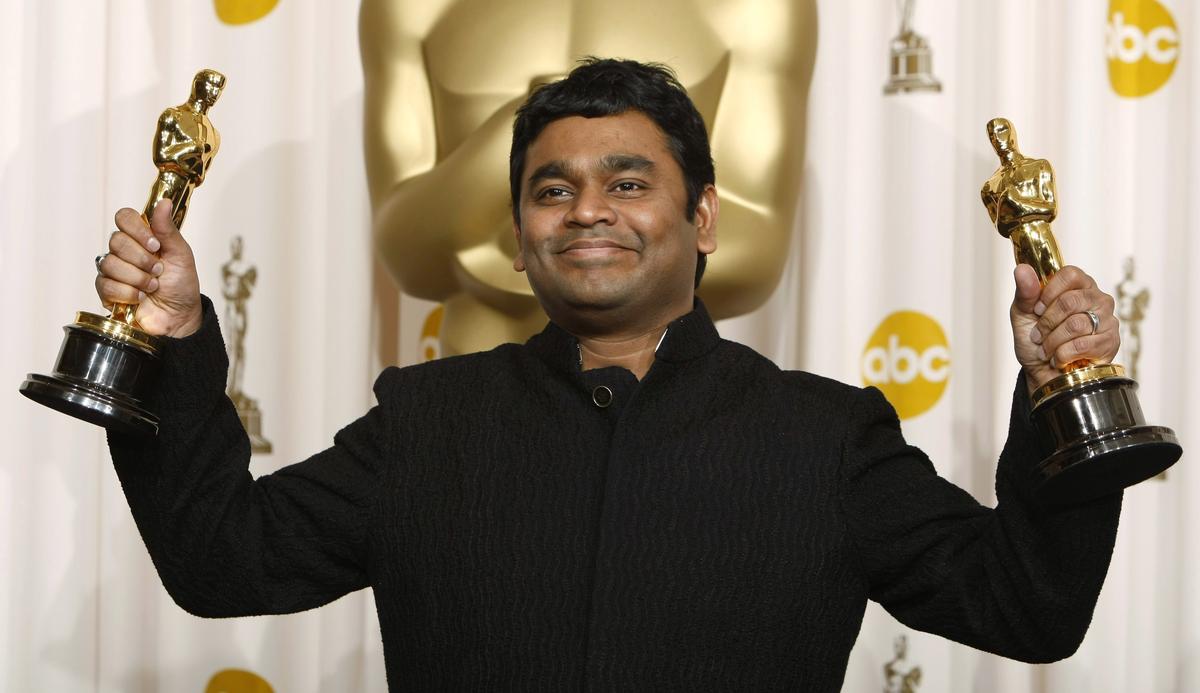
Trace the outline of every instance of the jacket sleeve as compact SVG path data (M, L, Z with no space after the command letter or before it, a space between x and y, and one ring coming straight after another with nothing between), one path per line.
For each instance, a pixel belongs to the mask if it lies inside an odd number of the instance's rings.
M1028 662L1049 662L1072 655L1082 641L1107 571L1114 545L1121 503L1120 494L1065 509L1045 508L1032 498L1032 471L1047 451L1040 450L1031 422L1024 377L1017 382L1008 436L996 473L997 508L984 508L967 493L938 476L925 454L904 442L894 410L875 388L858 393L843 444L841 494L847 527L873 598L903 624L993 653Z
M384 406L379 406L337 433L332 447L306 460L254 480L248 470L251 448L233 405L224 393L227 359L211 301L204 297L204 322L199 332L181 340L168 340L162 356L162 371L149 405L160 417L160 433L155 439L138 439L109 432L109 442L114 464L137 525L166 589L180 606L194 614L212 617L294 612L319 606L369 584L368 539L380 468L392 448L386 433Z

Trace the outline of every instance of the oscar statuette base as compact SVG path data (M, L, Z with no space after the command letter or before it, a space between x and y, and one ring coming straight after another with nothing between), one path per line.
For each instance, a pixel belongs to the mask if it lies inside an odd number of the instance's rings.
M262 435L262 415L255 401L243 395L231 396L241 422L249 438L252 452L259 454L268 454L272 452L272 444Z
M158 418L142 404L158 371L162 340L133 326L86 312L78 312L75 323L64 327L64 336L52 375L30 374L20 387L21 394L41 404L79 419L119 432L141 436L155 436L158 430Z
M1085 367L1063 374L1033 392L1033 422L1044 443L1055 451L1036 468L1037 483L1036 494L1042 501L1052 505L1066 505L1084 502L1111 494L1157 475L1175 463L1183 451L1171 428L1146 424L1136 393L1138 383L1125 376L1123 367L1112 363Z

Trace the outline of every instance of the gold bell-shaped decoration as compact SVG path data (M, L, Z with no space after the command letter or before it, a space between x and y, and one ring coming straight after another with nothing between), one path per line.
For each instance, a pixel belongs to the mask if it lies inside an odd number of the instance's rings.
M897 0L901 16L901 24L897 36L893 38L890 44L890 76L883 89L885 94L894 94L900 92L927 91L941 92L941 84L932 73L932 54L926 40L912 30L911 22L915 0Z

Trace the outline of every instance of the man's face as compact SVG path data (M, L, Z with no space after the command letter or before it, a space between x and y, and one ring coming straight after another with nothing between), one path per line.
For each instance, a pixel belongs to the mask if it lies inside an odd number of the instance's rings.
M600 312L625 321L649 321L662 312L665 321L691 309L697 252L710 253L716 248L717 194L711 185L704 191L692 221L687 220L683 172L668 149L665 136L653 121L640 112L630 111L619 115L593 118L568 117L550 123L528 147L520 197L520 227L515 229L519 246L513 268L526 272L535 294L553 320L569 323Z

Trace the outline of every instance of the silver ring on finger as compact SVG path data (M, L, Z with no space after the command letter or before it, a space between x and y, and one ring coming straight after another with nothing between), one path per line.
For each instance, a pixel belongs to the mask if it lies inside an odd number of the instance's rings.
M104 253L96 256L94 261L97 272L101 273L102 271L100 266L103 261L110 253Z
M1086 310L1085 314L1090 318L1092 327L1091 332L1092 335L1096 334L1099 328L1100 322L1099 316L1092 310Z

